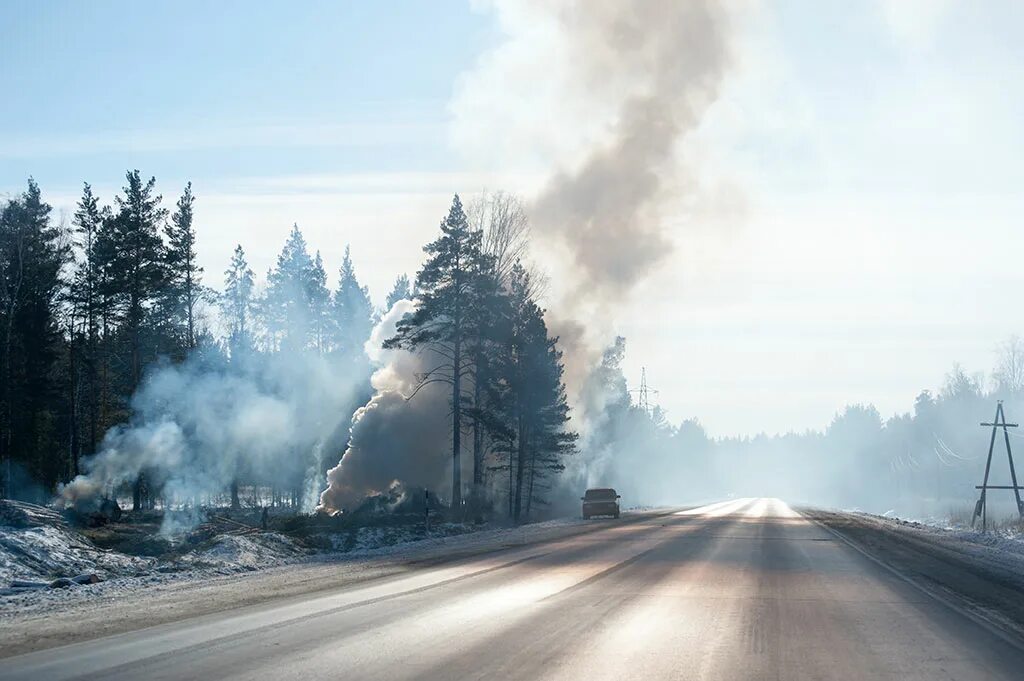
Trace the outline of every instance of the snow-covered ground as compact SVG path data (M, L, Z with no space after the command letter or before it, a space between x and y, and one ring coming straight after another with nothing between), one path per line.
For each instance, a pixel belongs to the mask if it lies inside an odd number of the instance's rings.
M980 526L973 528L959 520L946 518L902 519L893 514L879 515L857 512L856 516L890 531L904 532L918 539L924 539L958 552L973 554L980 560L993 561L1000 564L1024 570L1024 524L1002 522L982 533Z
M453 523L437 523L425 534L422 526L363 527L326 535L326 549L313 549L286 535L273 532L258 532L219 535L195 548L159 558L130 555L96 547L78 531L61 525L26 527L0 526L0 607L0 620L78 606L149 592L180 588L191 583L207 583L255 572L300 565L335 564L372 560L397 560L423 556L454 555L540 540L583 529L594 522L568 518L510 528L499 528ZM11 589L10 585L17 581L44 583L59 577L72 577L95 573L101 582L83 585L73 584L58 588Z

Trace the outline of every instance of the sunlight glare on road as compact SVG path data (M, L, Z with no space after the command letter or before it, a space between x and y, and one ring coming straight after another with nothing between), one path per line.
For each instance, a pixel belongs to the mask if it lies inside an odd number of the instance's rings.
M751 502L752 498L741 498L737 499L714 503L675 513L675 515L684 516L718 517L731 514L737 511L745 505Z

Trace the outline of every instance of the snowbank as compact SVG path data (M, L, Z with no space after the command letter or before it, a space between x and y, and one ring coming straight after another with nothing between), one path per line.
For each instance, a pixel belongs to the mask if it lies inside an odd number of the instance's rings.
M128 575L153 569L154 559L127 555L97 548L75 531L55 526L40 526L24 528L0 527L0 587L6 586L13 580L25 580L29 581L48 580L60 577L70 577L87 572L92 572L106 579L116 576Z
M132 555L94 545L84 534L51 518L32 522L54 523L26 527L0 526L0 620L92 603L148 592L158 592L187 585L301 563L309 564L368 561L373 559L398 560L415 556L467 553L538 541L583 529L595 523L569 518L515 527L498 527L460 523L433 522L427 533L421 524L356 527L309 537L305 543L278 532L262 532L254 528L219 533L193 545L181 540L160 556ZM95 573L101 582L58 589L3 590L15 580L48 582L58 577L71 577L84 573Z

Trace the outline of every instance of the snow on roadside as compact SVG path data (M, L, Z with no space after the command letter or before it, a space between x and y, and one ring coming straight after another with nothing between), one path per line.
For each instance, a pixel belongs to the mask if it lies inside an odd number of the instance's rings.
M76 532L59 527L43 525L34 527L20 528L0 527L0 586L6 586L13 580L48 581L57 577L70 577L92 571L104 579L151 569L154 563L153 559L140 557L99 549Z
M952 524L944 521L926 522L900 519L894 515L878 515L862 512L846 512L882 528L894 532L907 533L920 539L932 542L957 553L966 554L979 561L984 561L1024 575L1024 537L1014 527L1003 527L984 533L979 530Z
M213 567L238 571L248 571L286 564L308 556L312 552L300 546L292 539L282 534L273 532L266 532L252 535L221 535L212 540L211 545L186 553L172 563L180 566Z
M567 528L594 523L580 518L564 518L514 527L475 526L467 524L448 523L431 526L429 534L424 535L421 528L404 528L404 541L388 541L397 537L365 531L375 528L361 528L360 534L365 537L362 543L335 557L342 559L374 557L391 557L422 552L434 548L445 547L455 551L473 550L492 545L496 548L532 541L540 541Z
M371 559L398 560L475 552L559 537L601 522L566 518L514 527L492 527L453 523L438 523L425 535L421 526L364 527L352 532L336 533L330 550L314 551L279 533L223 534L173 559L142 558L98 549L74 531L55 527L13 528L0 526L0 565L4 566L0 586L6 586L11 579L50 579L59 572L96 572L105 578L101 583L58 589L39 589L0 596L0 620L47 613L72 605L98 604L111 599L137 595L144 591L156 592L191 583L206 583L212 579L231 578L259 570L298 564L366 561ZM37 561L25 560L21 548L35 542Z

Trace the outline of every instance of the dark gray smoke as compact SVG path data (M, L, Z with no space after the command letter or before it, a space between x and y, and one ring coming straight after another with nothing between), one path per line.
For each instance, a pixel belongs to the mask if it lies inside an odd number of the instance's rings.
M375 393L369 402L354 413L352 420L350 444L337 466L328 471L328 487L321 495L318 510L328 512L351 510L367 495L386 492L396 482L433 491L450 489L451 474L450 423L446 386L437 384L425 386L413 399L409 399L419 382L418 376L426 371L433 357L404 350L382 350L384 340L394 335L397 322L414 307L410 300L400 300L388 311L375 328L367 345L368 355L380 366L371 379Z

